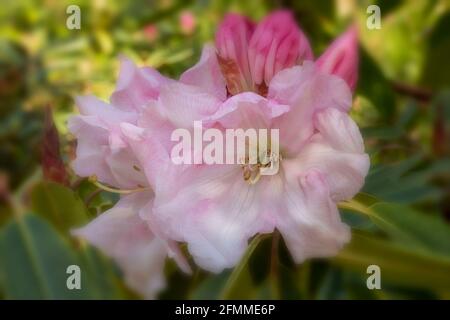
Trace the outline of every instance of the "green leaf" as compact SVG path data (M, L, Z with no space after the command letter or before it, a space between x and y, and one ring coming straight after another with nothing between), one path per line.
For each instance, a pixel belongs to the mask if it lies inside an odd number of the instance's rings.
M412 245L416 245L431 252L439 253L445 255L450 256L450 226L442 219L436 216L428 215L422 213L407 206L398 204L386 203L378 203L371 208L374 213L371 217L378 226L394 238L406 244Z
M61 236L45 221L33 214L28 214L10 223L0 231L0 270L4 275L3 283L5 297L11 299L91 299L95 298L106 299L117 297L118 293L113 284L114 280L108 272L109 268L99 262L99 256L95 257L91 251L75 252ZM81 290L68 290L66 283L69 276L66 271L69 265L76 265L80 267L81 273ZM87 264L86 259L93 260L91 264ZM82 260L79 255L84 256Z
M220 298L219 296L221 289L225 286L230 275L230 272L226 271L216 275L209 275L206 279L205 278L191 295L191 299L199 300L206 299L216 299Z
M320 286L315 298L321 300L341 299L344 298L340 295L343 293L339 290L342 286L342 276L340 270L330 269L326 274Z
M341 208L362 213L368 216L375 224L392 238L399 242L403 243L407 246L429 251L431 253L438 253L443 255L450 256L450 227L444 220L437 216L431 215L427 215L408 206L399 204L380 202L376 202L375 198L358 195L353 201L340 204Z
M253 297L255 293L255 291L249 270L248 265L249 260L256 248L260 243L267 235L257 235L251 242L246 252L239 263L234 269L229 278L221 294L221 299L249 299Z
M278 266L278 275L272 275L269 279L270 289L271 289L267 298L272 299L297 299L302 298L302 294L301 290L304 289L304 285L303 281L308 279L301 278L301 274L300 270L293 270L284 265L280 263ZM278 283L274 284L270 282L274 282L273 277L278 277Z
M74 290L68 290L66 284L67 277L66 270L68 266L77 264L76 258L66 243L54 232L50 226L36 216L27 215L20 220L11 222L2 231L0 235L0 259L5 274L4 283L5 294L7 298L16 299L58 299L81 298L85 297L82 291Z
M380 193L388 187L393 183L397 182L404 174L411 170L418 165L421 161L423 157L418 155L407 159L394 164L386 165L380 165L373 168L369 173L366 179L366 182L364 186L364 192L371 194L375 194Z
M366 182L363 191L386 201L405 203L415 203L425 200L437 200L442 194L442 190L430 183L434 177L448 171L449 163L443 163L435 162L428 165L423 161L425 157L417 155L394 164L376 166L371 170L366 178Z
M83 225L88 222L88 215L87 210L84 204L77 194L70 189L56 183L43 181L37 184L33 189L31 195L31 205L33 212L49 221L60 231L65 235L71 228Z
M88 291L90 298L97 299L116 299L122 296L121 288L119 286L118 280L119 280L118 276L119 272L114 264L109 259L104 256L96 249L90 246L83 246L79 252L77 252L80 267L83 273L84 288L81 289Z
M435 254L412 250L404 246L387 241L368 234L358 232L354 232L351 243L344 248L336 257L331 260L333 263L358 273L362 278L367 278L366 270L369 265L377 265L381 268L382 285L385 280L407 287L422 288L432 290L446 290L450 289L450 259L445 256L440 256Z

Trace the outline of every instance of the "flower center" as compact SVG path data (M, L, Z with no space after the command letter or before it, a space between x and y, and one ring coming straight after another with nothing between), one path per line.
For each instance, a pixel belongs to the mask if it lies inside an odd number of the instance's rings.
M258 157L257 163L252 163L247 155L241 162L241 167L243 170L243 178L248 184L253 185L257 183L263 175L274 175L278 172L279 166L281 159L281 155L272 152L268 149L267 153L262 154L262 156Z

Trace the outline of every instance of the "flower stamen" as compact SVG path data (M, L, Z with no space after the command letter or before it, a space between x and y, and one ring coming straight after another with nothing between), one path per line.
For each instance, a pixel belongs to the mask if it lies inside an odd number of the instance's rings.
M112 187L106 185L98 181L97 176L93 175L88 178L89 181L99 188L105 191L113 193L122 194L130 194L132 193L146 191L150 189L151 188L145 187L141 187L134 189L119 189Z
M261 174L261 169L270 168L275 162L279 162L281 160L281 156L276 156L271 154L270 149L262 158L258 158L258 162L255 164L251 164L248 155L241 161L241 166L243 170L243 177L245 181L251 185L256 184L260 179L263 174Z

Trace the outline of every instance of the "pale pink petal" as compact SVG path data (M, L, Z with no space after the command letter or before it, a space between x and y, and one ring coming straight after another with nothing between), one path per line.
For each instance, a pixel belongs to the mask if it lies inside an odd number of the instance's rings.
M240 128L244 129L251 128L255 129L264 128L270 128L272 121L276 118L289 111L290 107L287 105L281 105L274 101L269 100L257 94L250 92L245 92L233 96L224 103L218 109L208 120L210 122L217 122L226 128Z
M357 125L348 114L333 108L328 108L316 113L314 121L315 127L320 133L323 138L335 149L341 151L352 153L364 153L364 143L361 134Z
M129 148L122 148L116 151L113 151L109 154L105 156L105 161L109 167L112 175L116 182L114 185L117 185L125 189L133 189L140 188L144 187L148 185L147 181L140 164L136 157Z
M190 265L180 247L178 243L174 241L169 237L166 236L166 234L162 228L163 226L159 225L154 221L153 208L154 201L153 200L153 193L151 196L152 201L147 201L146 205L139 205L137 208L135 204L140 202L134 201L132 204L135 209L138 213L139 217L146 222L153 234L158 238L165 242L168 257L173 259L184 273L191 274L192 272ZM141 198L143 196L138 196Z
M113 104L124 110L132 111L134 110L138 110L150 101L158 98L161 87L173 80L164 77L157 71L148 67L140 68L136 67L132 61L124 57L121 57L121 67L117 83L115 92L111 95L110 99Z
M197 64L186 71L181 75L180 80L183 83L200 88L200 89L222 101L226 100L226 90L225 81L221 72L214 47L210 45L205 45L202 52L200 60Z
M164 131L153 133L154 131L137 127L130 124L123 123L121 128L126 141L139 163L139 167L145 175L148 182L155 192L168 189L169 191L174 189L171 183L176 183L177 176L185 167L173 164L171 160L171 149L175 142L170 142L170 133L165 134Z
M76 116L69 120L69 129L77 138L76 157L71 164L77 175L84 177L96 176L99 181L119 188L132 189L147 185L144 174L140 170L139 163L135 157L126 146L122 138L118 138L120 142L116 142L113 146L111 136L118 136L118 134L98 126L93 125L97 120L89 116Z
M330 192L334 201L338 201L350 199L360 190L364 183L364 179L367 174L370 164L368 154L339 152L331 147L320 142L312 142L306 146L298 156L299 164L304 170L315 169L320 169L324 174L330 186Z
M291 111L276 119L273 126L280 129L280 142L283 148L291 155L297 154L314 133L313 119L315 112L325 108L332 107L345 111L349 109L351 105L351 93L348 87L344 81L338 77L326 74L316 69L313 63L307 61L301 66L297 66L280 71L271 81L269 89L268 98L276 101L281 104L286 104L291 106Z
M99 181L117 187L122 188L131 189L147 185L144 174L139 171L139 167L136 159L127 147L120 129L120 122L133 123L137 122L138 116L136 112L123 111L115 106L103 102L92 96L84 96L75 98L81 114L69 119L68 128L76 136L77 140L76 159L71 163L77 175L85 177L95 175Z
M159 112L164 116L177 128L193 128L195 121L204 119L212 115L217 110L221 103L221 101L215 96L206 92L199 87L184 84L180 82L178 83L173 83L164 87L161 91L157 106Z
M147 201L151 200L151 194L140 194L128 196L124 198L113 208L104 213L85 227L73 231L74 235L85 239L93 245L97 247L116 261L124 273L126 283L133 289L150 299L155 298L156 294L165 286L164 270L163 270L167 253L167 248L164 242L155 237L149 228L146 222L140 218L132 204L138 207L147 197Z
M76 157L72 162L72 166L76 174L82 177L88 177L94 175L101 181L108 184L115 185L116 181L113 176L109 167L105 160L106 157L110 152L108 141L109 135L109 131L99 126L95 126L88 122L89 119L93 124L98 120L92 117L76 116L70 119L68 125L69 131L77 137Z
M331 196L334 201L340 201L352 198L361 188L370 166L370 161L368 155L364 153L361 135L359 131L347 114L336 110L328 109L317 114L316 121L318 133L313 136L310 141L297 156L297 166L303 170L318 169L324 176L330 188L330 192Z
M137 120L137 114L134 112L125 111L118 108L114 105L109 104L100 100L92 95L88 95L84 96L77 96L75 100L81 115L88 116L92 116L97 118L98 124L104 127L109 127L113 124L126 121L133 123Z
M278 219L277 227L280 231L296 263L302 263L306 258L321 257L326 257L335 255L350 238L350 228L341 221L336 204L331 200L328 186L326 180L319 171L313 170L308 171L299 177L290 169L291 165L287 164L284 169L288 179L285 186L284 199L286 210L283 214L278 215Z
M268 208L263 208L257 204L264 203L260 201L261 188L268 186L262 184L257 188L253 188L243 179L242 170L239 166L231 165L205 165L203 166L191 166L193 170L188 170L178 177L177 183L172 187L177 191L168 195L158 193L155 198L154 209L155 220L164 227L167 233L177 240L187 242L189 251L198 265L212 272L219 272L225 268L233 267L239 260L247 247L248 239L259 232L269 232L273 230L273 222L266 217Z

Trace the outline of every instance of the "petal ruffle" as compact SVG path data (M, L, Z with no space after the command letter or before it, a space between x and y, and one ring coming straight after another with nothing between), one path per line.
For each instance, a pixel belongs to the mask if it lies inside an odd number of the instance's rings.
M162 225L168 234L177 240L187 242L189 250L197 264L210 271L217 272L235 265L239 260L246 249L249 238L259 232L269 232L273 230L273 224L267 217L266 207L258 206L261 190L267 190L267 185L262 184L257 188L253 188L243 180L241 167L233 165L206 165L188 170L178 177L174 192L168 196L164 194L157 194L155 198L154 209L155 220Z
M349 109L351 105L351 93L345 81L335 76L329 75L319 71L312 62L306 61L302 66L298 66L280 71L272 80L269 87L268 98L291 106L291 111L282 116L274 122L274 127L280 128L280 141L285 150L291 155L295 155L308 140L312 135L314 131L313 122L313 117L316 112L322 109L332 107L345 111Z
M164 77L157 71L148 67L139 68L130 60L124 57L121 57L121 66L118 80L116 85L116 89L110 98L111 102L115 105L124 110L131 111L135 111L140 109L150 101L158 98L161 87L173 81Z
M84 227L73 231L74 235L85 239L93 245L97 247L115 260L123 271L125 276L125 280L127 284L145 297L151 299L165 286L164 270L163 270L168 251L164 242L154 236L145 221L140 218L136 211L136 207L152 198L150 194L135 194L123 198L115 207L107 211Z
M77 158L72 162L72 166L77 174L84 177L95 175L99 181L121 188L135 188L139 185L146 185L145 176L137 171L137 161L133 155L126 147L120 128L121 121L132 123L137 122L137 114L133 112L126 112L119 109L112 105L103 102L92 96L86 96L76 98L81 114L73 117L69 119L68 128L77 138Z
M202 52L200 60L197 64L186 71L181 75L180 80L182 83L201 88L204 91L214 96L221 101L225 101L227 93L225 81L221 72L218 62L215 49L212 45L205 45Z
M332 108L329 108L317 114L315 121L317 132L311 139L309 143L303 148L296 159L298 167L305 171L313 169L317 169L322 172L330 188L330 193L332 198L335 202L352 198L362 187L370 166L370 161L368 155L364 153L364 148L361 135L353 120L345 113Z
M183 166L177 166L173 164L170 158L170 151L173 144L170 140L171 125L164 129L164 123L161 119L162 122L154 122L161 124L160 130L153 130L156 128L149 128L145 129L126 123L121 124L121 129L125 140L139 163L139 167L145 175L149 184L155 192L162 190L174 190L169 184L176 181L176 177ZM157 116L156 112L151 114ZM152 119L156 121L157 118Z
M249 92L244 92L236 95L230 98L224 103L217 110L208 120L210 123L218 122L225 128L232 128L236 129L240 128L245 129L251 128L256 129L270 128L273 119L278 117L290 110L289 105L283 105L267 99L255 93Z
M194 124L194 121L205 119L212 115L219 108L221 101L215 96L209 93L205 92L202 88L184 84L180 82L167 85L162 89L156 106L159 112L171 122L171 124L177 128L193 128Z
M350 238L350 228L341 222L338 210L336 204L331 200L328 186L324 177L319 171L311 170L300 176L292 175L289 165L285 167L286 175L290 175L285 187L284 197L286 209L284 213L278 216L277 228L279 229L296 263L302 263L305 259L315 257L326 257L335 255Z

